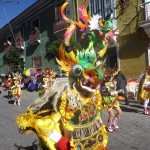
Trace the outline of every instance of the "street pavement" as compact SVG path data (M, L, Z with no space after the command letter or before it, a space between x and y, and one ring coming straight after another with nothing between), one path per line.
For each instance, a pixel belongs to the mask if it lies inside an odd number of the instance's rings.
M142 113L143 107L140 105L134 100L129 99L129 103L130 101L130 106L124 105L124 101L120 101L120 104L123 112L121 117L119 121L119 124L120 128L114 132L109 134L108 149L111 150L150 150L149 144L150 140L150 116L143 115ZM23 91L22 97L21 106L14 106L13 103L13 99L7 99L7 91L3 90L1 95L0 93L0 150L39 150L38 145L38 141L36 135L32 134L28 135L21 135L18 130L18 126L16 124L16 118L18 115L26 112L26 108L38 97L38 93L34 92ZM106 125L107 123L108 114L106 110L102 110L102 114L103 121Z

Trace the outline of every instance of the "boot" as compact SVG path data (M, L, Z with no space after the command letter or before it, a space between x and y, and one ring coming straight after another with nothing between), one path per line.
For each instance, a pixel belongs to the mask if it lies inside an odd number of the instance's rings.
M19 99L17 104L20 105L20 101Z
M115 129L118 129L119 127L117 123L117 122L119 118L120 117L115 117L114 122L113 120L113 125Z
M112 125L112 123L110 122L108 122L107 127L107 129L109 132L113 132Z
M143 114L144 113L145 115L149 115L150 114L147 108L144 108Z
M17 101L15 99L14 104L15 106Z

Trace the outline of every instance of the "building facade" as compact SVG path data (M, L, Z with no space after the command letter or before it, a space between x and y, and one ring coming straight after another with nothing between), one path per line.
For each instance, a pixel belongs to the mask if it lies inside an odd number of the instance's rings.
M114 40L108 46L107 56L106 67L117 68L123 71L127 78L137 78L145 69L147 65L150 65L150 26L149 11L150 7L149 0L135 0L87 0L86 3L91 14L92 15L99 13L101 15L106 19L112 14L114 15L113 22L113 28L117 29ZM0 30L0 73L4 74L11 70L11 64L7 64L5 61L5 55L9 50L12 44L19 48L22 52L20 59L25 62L24 69L32 67L36 68L40 70L46 67L54 68L57 72L61 72L59 69L54 57L47 56L47 49L51 42L59 38L63 38L63 35L68 25L62 18L60 14L60 9L61 5L66 1L64 0L50 0L46 1L38 1L31 6L18 16L11 21ZM75 1L70 1L68 8L66 11L67 15L73 20L78 20L79 16L77 8L82 4L83 0L77 0ZM74 37L78 42L80 42L78 37L80 37L77 30Z
M51 58L51 56L47 56L47 46L55 39L62 37L68 25L65 21L63 21L60 15L60 6L66 1L64 0L50 0L48 1L38 1L28 8L2 28L0 30L0 72L1 74L5 74L10 71L14 71L12 70L11 69L11 62L9 65L5 60L5 56L9 51L11 46L14 45L14 46L22 51L22 55L21 55L20 59L25 62L24 69L33 67L39 70L43 68L48 67L56 69L57 72L59 69L56 64L55 58Z
M149 16L148 12L150 12L150 7L146 3L146 1L140 0L135 0L137 1L131 0L117 0L116 3L117 17L116 15L118 32L119 32L117 39L118 47L118 59L119 67L128 78L137 78L140 76L141 72L145 71L146 68L149 64L148 57L149 41L150 43L149 34L150 27L149 25L150 21L148 16L146 19L147 14ZM140 7L142 6L146 6L147 9Z

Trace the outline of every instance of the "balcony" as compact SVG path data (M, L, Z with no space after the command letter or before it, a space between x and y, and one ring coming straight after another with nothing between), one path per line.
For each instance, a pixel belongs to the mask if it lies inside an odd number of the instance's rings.
M33 32L29 35L29 39L28 43L31 45L35 45L40 43L40 34L37 32Z
M139 27L145 28L144 29L149 39L150 37L150 2L145 2L147 3L143 3L138 6L141 8L140 18Z
M25 49L25 45L23 40L19 40L15 42L16 46L16 48L19 48L24 50Z
M5 41L4 44L4 54L6 54L10 51L11 47L11 43L9 41Z
M15 37L15 44L16 48L23 49L25 48L25 44L22 36L22 32L21 31L17 31L19 32L16 32Z
M64 34L64 32L68 26L68 24L63 20L61 19L59 20L55 22L54 22L53 26L54 30L54 34L57 35L58 34L59 35Z

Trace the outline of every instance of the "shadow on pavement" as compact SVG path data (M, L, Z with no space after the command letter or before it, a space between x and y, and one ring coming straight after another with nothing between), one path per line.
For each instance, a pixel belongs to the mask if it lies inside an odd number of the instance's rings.
M38 150L39 148L38 143L36 143L37 141L36 139L32 144L31 146L27 146L27 147L20 146L16 144L13 145L18 149L16 150Z
M120 102L121 106L120 106L122 110L122 111L129 112L139 113L140 112L143 110L143 105L137 104L139 103L135 100L131 99L129 101L129 105L125 105L124 102Z
M6 95L2 97L9 99L8 98L8 96Z
M14 104L14 100L9 100L8 103L10 104Z
M122 111L126 112L130 112L139 113L139 110L132 108L124 106L120 106Z
M141 105L137 105L139 104L135 105L137 104L130 104L130 106L135 108L142 109L143 109L143 106Z

